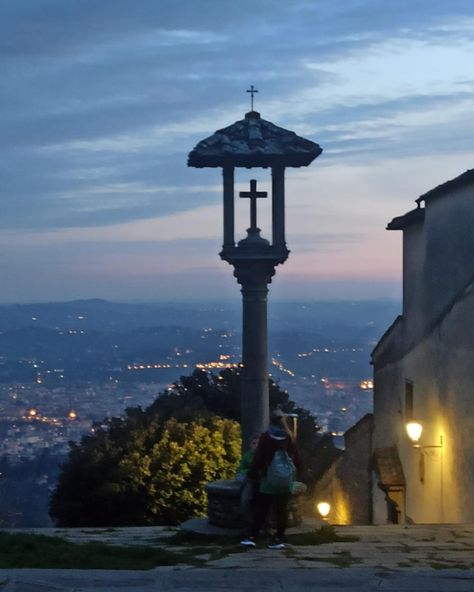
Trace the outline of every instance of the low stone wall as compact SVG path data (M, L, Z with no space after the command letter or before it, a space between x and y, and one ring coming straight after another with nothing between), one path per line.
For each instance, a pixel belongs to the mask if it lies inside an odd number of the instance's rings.
M242 486L242 482L233 480L223 480L210 483L205 487L208 495L208 519L210 524L224 528L240 528L243 523L240 504L240 495ZM288 507L288 526L297 526L301 524L302 520L302 510L301 497L306 491L306 485L297 481L295 484L295 490L290 499Z

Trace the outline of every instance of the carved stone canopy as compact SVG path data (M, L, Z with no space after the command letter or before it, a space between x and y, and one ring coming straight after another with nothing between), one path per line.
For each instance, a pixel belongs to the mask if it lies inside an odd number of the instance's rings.
M271 167L275 166L292 167L308 166L322 151L321 147L316 143L301 137L291 131L277 126L272 123L261 118L259 112L251 111L246 114L244 118L227 127L217 131L212 135L198 143L190 153L188 159L188 166L200 168L207 167Z

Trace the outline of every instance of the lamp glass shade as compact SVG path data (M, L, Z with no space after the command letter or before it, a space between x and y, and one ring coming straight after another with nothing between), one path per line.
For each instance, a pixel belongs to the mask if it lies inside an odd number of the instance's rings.
M408 436L412 442L417 443L419 440L421 436L423 428L421 424L420 423L415 421L411 421L406 424L406 429Z
M327 517L330 511L330 504L326 502L319 502L317 505L317 509L319 513L323 518Z

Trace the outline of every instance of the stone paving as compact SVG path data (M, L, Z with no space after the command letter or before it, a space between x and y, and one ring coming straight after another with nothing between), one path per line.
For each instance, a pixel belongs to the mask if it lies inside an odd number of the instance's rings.
M354 542L339 542L314 546L289 545L284 551L271 551L266 548L264 542L255 549L241 551L235 537L235 553L231 549L223 558L206 560L206 553L199 555L204 567L244 569L260 568L266 564L276 564L278 568L287 569L302 567L314 569L328 567L374 567L382 569L421 568L441 569L445 568L474 569L474 525L441 525L335 526L336 534L359 538ZM10 532L33 532L51 536L57 536L76 543L94 541L123 546L156 546L178 551L183 549L183 545L170 544L167 539L175 534L178 529L163 527L130 527L126 528L39 529L9 529ZM305 521L305 528L289 529L289 534L307 531L318 527L321 523L317 521ZM189 546L200 547L196 542ZM228 550L228 538L225 545ZM220 547L217 541L215 547Z
M335 527L339 535L358 537L356 542L340 542L315 546L290 545L283 551L269 550L263 544L252 550L241 549L236 538L235 545L226 538L225 551L216 558L211 550L220 546L218 541L207 550L194 543L201 568L184 562L172 567L160 567L153 570L136 572L89 570L0 570L0 592L56 591L111 590L118 587L122 590L180 590L265 590L290 586L293 590L341 590L349 588L371 590L405 590L474 591L474 525L349 526ZM176 529L160 527L143 528L37 529L22 529L21 532L32 532L61 537L74 542L99 541L114 545L128 546L133 545L157 546L179 551L184 546L167 540L176 533ZM316 527L319 523L309 522L299 532Z

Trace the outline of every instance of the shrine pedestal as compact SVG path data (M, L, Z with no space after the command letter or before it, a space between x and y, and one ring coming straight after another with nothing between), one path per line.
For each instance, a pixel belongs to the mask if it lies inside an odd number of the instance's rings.
M237 529L242 527L243 522L241 514L240 501L240 495L242 482L233 480L222 480L209 483L206 487L206 491L208 495L208 520L211 525L223 528ZM300 482L296 482L295 490L290 499L288 507L288 527L299 526L302 522L302 506L301 502L302 496L306 491L306 485Z

